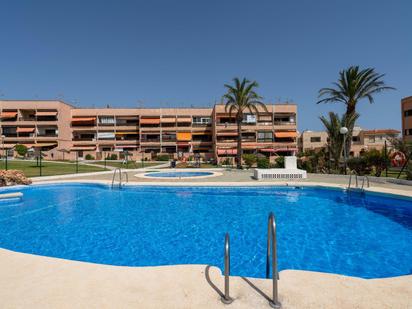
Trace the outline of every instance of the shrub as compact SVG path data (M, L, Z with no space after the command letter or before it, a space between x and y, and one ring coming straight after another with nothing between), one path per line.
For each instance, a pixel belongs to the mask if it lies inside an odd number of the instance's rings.
M232 164L232 162L229 158L225 158L221 163L222 165L226 165L227 166Z
M365 157L369 166L371 167L373 166L375 170L375 176L380 177L383 170L390 166L390 161L389 156L385 155L384 150L380 151L375 149L372 149L366 152L365 152L363 156Z
M15 147L16 152L21 156L23 156L23 157L27 154L28 150L28 149L25 145L17 144Z
M85 157L86 160L94 160L95 159L94 156L90 155L92 154L87 154Z
M158 155L156 159L158 160L156 161L169 161L170 159L169 155L167 154L163 154L165 155Z
M112 154L108 156L105 158L108 160L117 160L118 157L117 154Z
M268 168L270 167L270 163L268 158L264 157L266 158L259 157L258 159L257 157L257 167L260 168Z
M276 164L276 168L284 168L285 164L285 160L284 156L280 156L275 159Z
M244 154L243 157L243 159L248 169L254 165L257 161L257 159L256 155L252 154Z
M349 169L354 170L357 174L362 175L363 175L370 172L371 168L369 166L367 158L363 156L359 156L361 157L357 157L349 158L347 161L347 167L348 165Z

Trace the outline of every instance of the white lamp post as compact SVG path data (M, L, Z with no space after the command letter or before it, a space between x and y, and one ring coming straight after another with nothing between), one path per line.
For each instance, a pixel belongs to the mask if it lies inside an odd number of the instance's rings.
M343 136L343 140L344 154L344 168L345 176L347 173L347 152L346 141L348 130L348 128L346 127L341 127L340 130L340 134L344 135Z

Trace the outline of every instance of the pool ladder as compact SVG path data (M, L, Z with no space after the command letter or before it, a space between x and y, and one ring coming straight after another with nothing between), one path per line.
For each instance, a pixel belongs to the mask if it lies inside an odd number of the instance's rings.
M111 188L113 189L115 182L115 180L117 172L118 171L119 176L119 180L118 187L121 188L123 184L123 176L121 168L116 168L114 171L112 179ZM128 183L128 176L127 171L125 174L124 172L126 183Z
M347 190L350 190L351 189L352 181L352 177L354 174L355 180L355 185L354 189L359 189L363 192L364 192L365 184L365 180L368 189L370 186L370 181L368 176L366 175L362 176L362 183L360 189L359 186L358 175L355 170L351 170L349 176L349 181L348 185Z
M272 211L268 218L268 226L267 245L266 268L266 278L269 279L271 270L272 270L272 297L269 302L269 305L273 308L281 309L281 304L278 298L278 283L279 277L277 265L277 249L276 226L275 217ZM229 290L230 264L230 244L229 233L226 233L225 237L224 256L224 285L225 289L224 294L221 298L221 301L225 304L230 304L235 300L229 296Z

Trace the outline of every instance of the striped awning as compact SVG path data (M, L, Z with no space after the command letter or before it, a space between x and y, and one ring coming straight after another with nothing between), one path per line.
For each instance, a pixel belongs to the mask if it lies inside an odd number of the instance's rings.
M96 117L83 117L81 118L72 118L71 121L74 122L91 122L96 120Z
M176 122L176 118L162 118L161 121L161 123L174 123Z
M17 116L17 112L2 112L0 115L1 118L15 118Z
M192 122L192 118L190 117L180 117L182 118L177 118L177 122L183 123L182 122L188 123L186 122Z
M160 124L160 118L141 118L140 120L140 124Z
M217 152L218 155L236 155L237 153L237 149L218 149Z
M16 131L18 133L33 133L35 130L35 128L33 127L18 127Z

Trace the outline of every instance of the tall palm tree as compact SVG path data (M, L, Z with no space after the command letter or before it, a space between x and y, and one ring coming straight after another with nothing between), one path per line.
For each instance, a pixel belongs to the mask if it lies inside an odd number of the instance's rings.
M349 116L349 117L345 115L340 118L339 115L333 112L329 112L329 119L324 116L321 116L320 119L324 126L328 134L329 141L328 142L328 150L330 157L333 161L334 169L337 170L339 169L339 163L343 152L344 146L344 136L340 133L340 129L345 126L353 126L360 115L356 113Z
M225 111L229 114L230 118L234 112L236 121L238 134L237 139L237 151L236 160L238 170L242 168L242 123L245 111L248 111L253 114L259 114L258 106L262 107L267 112L265 104L260 101L262 97L258 95L255 91L259 84L255 81L250 81L244 78L240 82L239 78L233 78L234 85L225 84L224 86L227 90L226 94L223 95L223 99L225 104Z
M386 90L392 90L396 88L387 86L383 80L384 74L377 73L374 68L359 69L359 66L352 66L347 69L340 71L338 81L333 83L334 88L323 88L319 90L319 98L322 98L316 104L322 103L339 102L346 105L346 114L347 120L356 113L357 103L366 98L370 103L374 103L374 95ZM352 135L354 124L353 122L353 126L345 125L348 129L347 140L347 148L350 150Z

